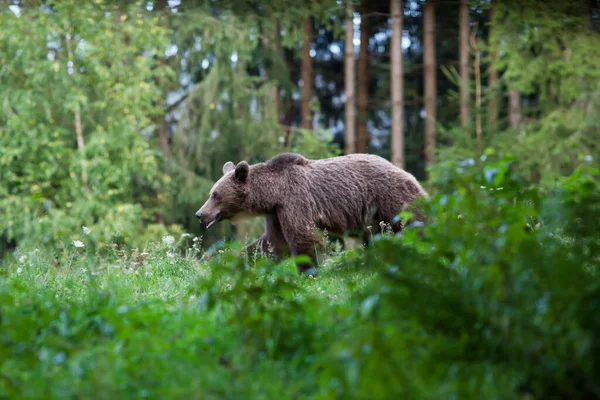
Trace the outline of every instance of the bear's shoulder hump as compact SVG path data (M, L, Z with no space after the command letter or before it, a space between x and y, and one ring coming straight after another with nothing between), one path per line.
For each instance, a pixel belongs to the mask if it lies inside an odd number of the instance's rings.
M310 161L300 154L294 153L283 153L274 157L268 161L268 165L274 168L283 168L287 166L296 165L307 165Z

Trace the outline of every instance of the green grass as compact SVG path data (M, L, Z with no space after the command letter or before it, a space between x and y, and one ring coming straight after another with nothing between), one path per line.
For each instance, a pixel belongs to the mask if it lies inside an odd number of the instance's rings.
M55 257L36 251L16 256L22 260L5 265L4 276L0 279L1 311L0 352L0 397L23 398L163 398L294 398L309 397L317 391L318 374L311 364L310 351L328 342L322 338L344 328L315 330L314 343L305 343L311 325L347 313L349 299L355 291L369 283L376 274L372 271L345 271L332 261L323 265L317 278L298 276L291 260L278 267L272 264L257 265L245 276L248 281L232 270L242 265L236 252L226 251L218 256L230 256L229 260L200 261L191 247L185 255L161 245L141 254L112 252L106 256L89 255L75 247ZM242 288L249 282L266 291L263 296L271 296L283 288L278 279L291 283L289 297L298 308L287 315L253 307L270 302L247 295ZM215 304L211 303L219 296L224 297ZM241 324L238 318L248 318Z

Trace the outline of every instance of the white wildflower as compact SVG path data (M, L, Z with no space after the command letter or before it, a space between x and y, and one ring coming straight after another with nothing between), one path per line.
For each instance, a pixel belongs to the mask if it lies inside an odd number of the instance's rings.
M89 235L91 232L91 231L88 227L84 226L82 226L82 229L85 235Z
M151 253L146 252L142 252L141 255L142 256L147 256Z
M183 233L181 236L181 238L191 237L192 235L188 233Z
M74 240L73 243L74 246L78 248L82 248L85 247L84 243L79 240Z
M171 252L168 252L166 253L167 257L172 258L176 257L175 256L175 254Z
M168 246L172 246L174 244L175 240L176 239L172 236L163 236L162 239L163 243Z
M22 255L18 258L18 262L21 264L22 264L27 260L27 256L26 255Z
M20 266L17 270L17 274L21 274L23 270Z

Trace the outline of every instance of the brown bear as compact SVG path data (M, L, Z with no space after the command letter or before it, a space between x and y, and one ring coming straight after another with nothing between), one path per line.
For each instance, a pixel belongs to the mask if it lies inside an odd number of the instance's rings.
M324 229L331 233L340 235L351 233L362 235L366 232L379 233L381 221L389 224L394 232L400 231L404 224L396 217L405 207L420 197L428 196L414 176L379 156L367 154L353 154L318 160L310 160L298 154L283 153L265 162L249 165L245 160L235 165L228 161L223 167L223 175L214 185L205 204L195 214L201 222L209 228L221 220L229 220L233 223L252 216L266 216L265 233L254 243L266 253L281 258L286 250L293 255L308 255L312 263L298 263L299 272L304 272L316 264L316 248L322 245L316 229ZM422 222L422 216L417 209L410 209Z

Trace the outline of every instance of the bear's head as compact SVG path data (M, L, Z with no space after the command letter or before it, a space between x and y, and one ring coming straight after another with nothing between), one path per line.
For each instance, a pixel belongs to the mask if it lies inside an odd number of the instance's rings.
M225 163L222 170L223 175L213 186L209 194L209 198L201 208L195 214L202 224L206 224L207 229L222 220L231 220L244 213L244 205L247 193L247 180L250 169L247 161L242 161L236 166L230 161Z

